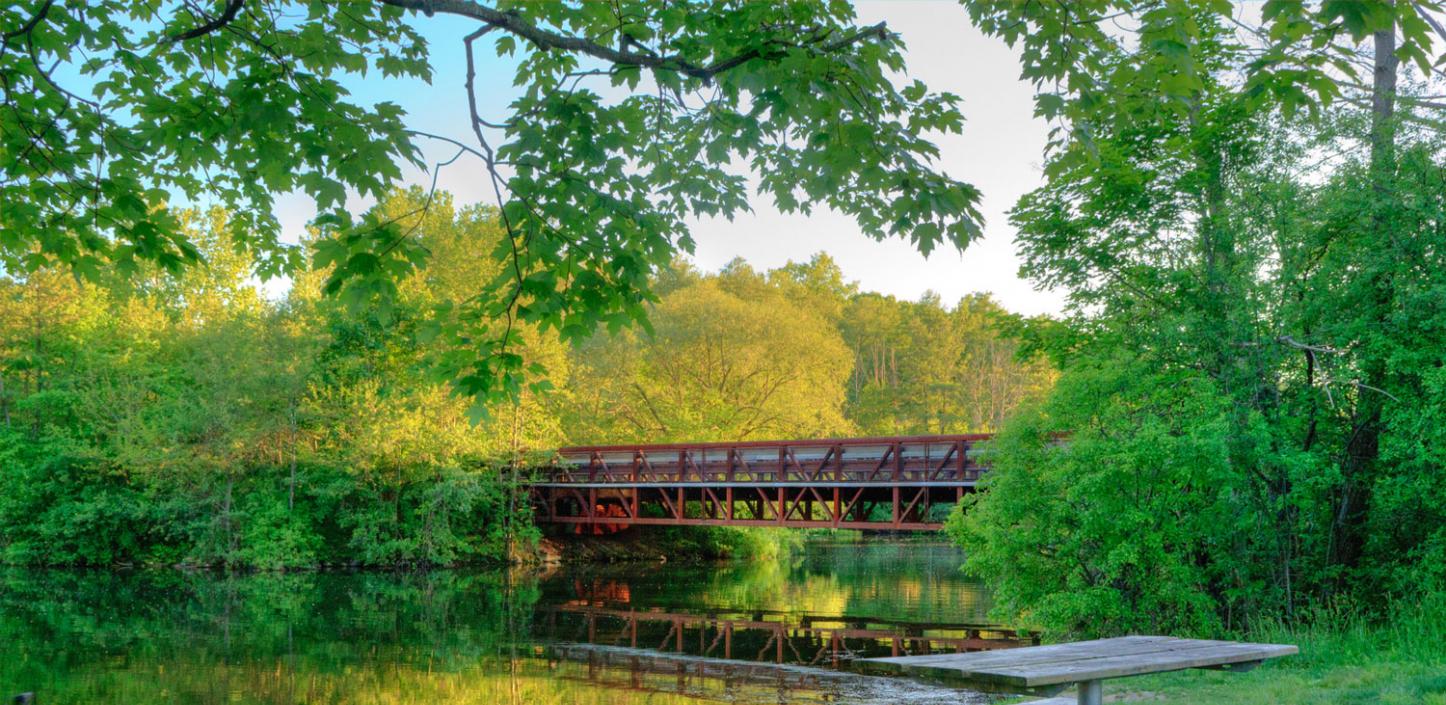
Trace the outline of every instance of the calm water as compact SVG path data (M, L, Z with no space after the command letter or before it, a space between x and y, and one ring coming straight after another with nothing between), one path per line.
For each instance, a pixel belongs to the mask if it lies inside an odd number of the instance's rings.
M261 575L230 577L163 572L0 571L0 697L34 690L39 705L70 703L448 704L511 705L574 703L670 705L688 703L968 703L975 697L958 691L849 673L849 660L861 656L984 648L1010 643L1010 635L980 627L988 607L982 591L958 574L959 553L947 545L911 543L812 544L788 560L758 564L695 566L644 565L572 567L547 571Z

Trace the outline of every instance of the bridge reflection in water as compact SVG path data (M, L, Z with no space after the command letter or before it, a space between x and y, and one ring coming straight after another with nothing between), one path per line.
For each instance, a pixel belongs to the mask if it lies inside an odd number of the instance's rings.
M992 703L996 697L903 679L861 675L818 668L676 655L614 647L578 644L561 644L538 648L537 656L544 660L549 678L584 684L589 687L643 694L642 700L650 703L699 702L787 705L963 705Z
M980 624L910 621L850 615L813 615L774 610L718 610L694 611L635 607L625 603L586 599L538 607L534 615L534 633L544 643L536 651L558 678L584 680L602 687L684 695L697 699L742 702L811 703L967 702L959 691L906 681L858 675L849 672L851 660L864 657L958 652L1036 645L1037 636ZM628 593L615 587L608 595ZM759 689L770 694L760 701Z
M927 530L940 528L947 509L974 490L985 467L978 463L978 450L990 435L959 435L716 443L574 447L560 449L552 466L529 482L537 508L535 517L538 522L581 525L579 530L605 534L632 525L709 525L844 528L868 530Z
M799 615L777 611L685 613L656 609L642 610L586 605L558 605L538 608L539 634L558 641L647 649L655 652L783 664L841 668L854 658L964 652L1032 645L1038 640L1032 635L985 625L911 622L856 616Z

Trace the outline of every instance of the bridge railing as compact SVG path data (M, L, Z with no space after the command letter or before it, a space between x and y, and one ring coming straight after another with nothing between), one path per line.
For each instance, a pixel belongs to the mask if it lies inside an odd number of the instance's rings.
M985 467L979 463L979 450L992 437L988 434L712 443L589 446L560 448L552 467L540 478L543 482L565 484L808 483L942 483L976 481Z

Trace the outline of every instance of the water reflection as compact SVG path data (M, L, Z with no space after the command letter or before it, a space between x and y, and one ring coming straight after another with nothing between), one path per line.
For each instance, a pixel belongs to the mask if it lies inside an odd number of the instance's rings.
M809 703L964 702L959 692L846 673L848 659L863 656L989 648L1018 644L1021 637L982 626L986 599L957 572L958 555L947 547L912 544L811 546L796 560L767 564L720 566L608 566L536 572L436 572L424 574L321 574L226 576L172 572L0 571L0 696L35 690L38 703L486 703Z
M686 613L651 609L645 611L583 604L540 606L536 633L539 638L566 642L648 649L660 653L811 666L842 667L855 658L961 652L1014 647L1036 643L1031 636L978 624L938 622L914 622L847 614L835 615L796 614L773 610L767 611Z
M540 655L548 659L548 668L559 682L584 684L587 688L613 691L620 702L669 702L669 697L684 697L686 702L768 703L779 705L811 705L817 703L856 705L906 704L911 705L955 705L990 702L988 697L897 679L860 676L848 672L805 667L677 655L614 647L583 645L560 645L538 649Z

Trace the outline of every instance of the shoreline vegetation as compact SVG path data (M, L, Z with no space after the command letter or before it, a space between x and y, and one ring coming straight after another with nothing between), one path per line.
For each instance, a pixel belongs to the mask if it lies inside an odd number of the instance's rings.
M283 299L265 299L249 279L258 263L230 243L230 213L186 211L183 224L207 265L80 281L61 268L0 276L0 488L0 563L27 565L176 565L271 569L341 566L407 567L539 560L527 500L513 476L546 462L551 448L589 443L733 440L987 430L996 426L1021 399L1049 385L1054 373L1047 363L1017 359L1018 346L998 329L1013 317L985 295L967 297L949 307L935 295L916 302L860 291L826 255L761 273L738 260L716 273L703 273L680 260L652 276L651 332L623 329L574 345L553 330L519 327L516 350L535 363L543 382L520 389L512 402L485 404L451 388L446 370L468 345L436 340L440 312L474 283L497 277L502 264L476 255L505 241L495 208L454 206L449 195L394 191L374 212L408 226L434 257L430 266L400 279L387 305L326 296L326 269L297 274ZM721 556L775 550L742 534L699 531L686 550ZM785 328L793 344L766 348L755 343Z
M754 561L784 560L801 548L804 542L813 538L832 535L857 535L850 531L828 531L742 527L686 526L651 526L626 529L615 534L598 536L578 535L566 532L544 533L540 545L543 563L684 562L701 562L739 560Z

